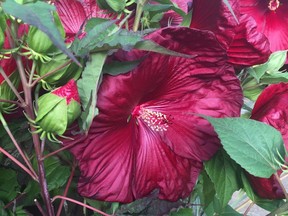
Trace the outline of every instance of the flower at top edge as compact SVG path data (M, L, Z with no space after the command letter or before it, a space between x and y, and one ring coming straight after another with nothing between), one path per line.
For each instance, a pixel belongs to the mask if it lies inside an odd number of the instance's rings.
M285 148L288 149L288 110L288 83L280 83L278 84L273 84L268 87L262 92L258 98L252 111L251 118L252 119L260 121L272 126L278 130L281 134L284 141ZM258 195L263 198L274 199L279 199L286 198L278 182L274 176L272 176L269 178L262 178L249 175L248 176L253 188ZM278 174L280 174L282 170L278 170Z
M288 32L287 28L288 22L288 13L287 15L288 7L288 2L283 0L239 0L240 10L241 14L247 14L253 17L257 24L257 30L265 35L268 39L270 43L270 48L272 52L280 50L284 50L288 49Z
M226 63L226 52L218 43L212 32L180 27L172 27L159 30L151 34L148 38L167 48L193 56L193 58L187 58L175 57L153 53L146 54L146 58L136 68L129 72L115 76L105 75L98 91L97 106L99 113L94 119L87 136L80 134L73 137L74 141L64 140L64 145L73 145L70 149L78 161L81 173L78 185L80 195L94 199L127 203L148 195L154 191L158 191L158 198L173 201L189 196L196 182L202 167L202 162L211 158L220 146L220 142L211 125L198 114L216 117L239 117L242 104L242 93L239 81L235 75L233 68Z
M84 27L87 20L93 17L102 18L111 18L111 14L101 9L100 9L95 0L85 0L81 1L75 0L55 0L54 3L55 6L66 33L66 42L72 42L77 33L81 30L82 26ZM83 31L82 34L83 36ZM81 33L80 36L81 38Z
M193 13L192 14L192 20L190 28L195 28L209 30L215 33L218 40L227 50L228 57L228 61L235 66L250 66L266 62L270 56L271 52L267 38L257 30L257 24L252 17L245 15L241 15L239 11L239 6L237 0L229 0L229 3L236 17L236 20L235 18L227 6L224 1L214 0L194 0L192 6Z

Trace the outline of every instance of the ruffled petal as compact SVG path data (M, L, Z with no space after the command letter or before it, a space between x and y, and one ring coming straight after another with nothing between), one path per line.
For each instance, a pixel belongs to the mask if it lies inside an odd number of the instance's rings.
M136 198L140 198L150 193L154 190L158 190L158 198L173 201L187 197L191 192L195 185L202 167L201 163L183 158L176 155L174 153L161 139L158 133L154 131L141 121L139 121L139 142L136 146L137 150L136 159L136 173L134 183L134 191Z
M190 28L195 28L205 30L209 30L215 33L216 36L220 43L221 43L227 50L235 35L235 27L238 25L236 20L233 15L223 1L215 0L193 0L192 10L193 10L192 16L192 20ZM229 2L234 12L238 16L237 11L237 5L235 0Z
M228 61L234 65L245 66L249 66L266 62L271 54L270 47L269 43L265 35L257 31L257 25L255 21L250 17L246 15L242 15L239 19L239 25L237 26L235 31L236 33L232 43L230 45L228 51Z

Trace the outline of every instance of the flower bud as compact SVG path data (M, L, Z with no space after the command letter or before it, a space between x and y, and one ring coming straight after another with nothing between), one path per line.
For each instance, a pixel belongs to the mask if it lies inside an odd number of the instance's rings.
M80 76L81 72L81 68L78 66L73 62L66 65L66 66L49 76L44 78L43 80L51 86L59 86L64 84L68 81L66 80L74 79L78 79ZM44 75L58 68L66 63L68 63L69 60L65 54L61 53L62 54L57 55L50 60L52 61L47 62L43 62L39 61L36 70L38 75L42 77Z
M56 135L61 135L65 132L67 128L72 122L78 118L81 113L80 99L79 96L76 81L72 79L67 84L41 96L38 101L38 112L36 117L35 122L39 128L38 131L42 133L42 137L47 134L48 138L52 136L53 137Z
M49 37L42 31L37 28L33 26L30 26L27 38L27 43L30 49L33 51L32 54L36 55L36 53L39 54L46 55L49 53L47 52L52 52L56 49ZM65 33L63 27L59 18L58 15L54 15L54 20L55 24L60 32L61 35L64 39Z

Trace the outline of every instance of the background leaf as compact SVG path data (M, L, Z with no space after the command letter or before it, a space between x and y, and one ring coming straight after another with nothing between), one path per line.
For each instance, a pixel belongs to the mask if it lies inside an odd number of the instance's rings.
M205 118L212 124L224 148L231 158L233 159L251 174L260 177L268 178L280 168L274 159L280 160L277 150L279 152L282 158L284 159L285 151L281 133L274 128L264 123L249 119L237 118L212 118L206 116Z
M239 176L238 174L240 169L241 172L241 167L232 160L226 152L222 149L217 152L217 153L213 158L208 161L204 163L205 169L210 178L214 184L217 196L222 207L224 208L228 203L232 196L234 192L240 188L239 181L238 182Z
M0 179L0 200L6 203L6 204L11 201L15 198L20 189L17 180L17 173L11 169L0 168L0 174L1 172Z

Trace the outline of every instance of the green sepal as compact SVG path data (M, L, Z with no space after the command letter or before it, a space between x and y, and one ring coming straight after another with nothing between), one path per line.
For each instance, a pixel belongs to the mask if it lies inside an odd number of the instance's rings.
M81 107L80 103L79 103L76 101L72 99L69 104L67 108L67 119L68 121L67 126L71 125L80 115L81 113Z
M38 121L36 117L36 122L41 128L41 129L47 133L53 133L59 135L61 135L66 131L67 127L67 108L66 99L64 98L62 98L60 102L55 105L50 112L49 112L39 120Z
M56 105L62 101L60 100L65 100L65 98L62 98L54 94L50 93L47 93L43 95L38 99L38 111L37 116L35 121L40 121L43 117L47 115L47 113L51 112Z
M2 49L5 39L5 35L4 34L6 27L6 21L4 13L1 9L0 11L0 49Z

